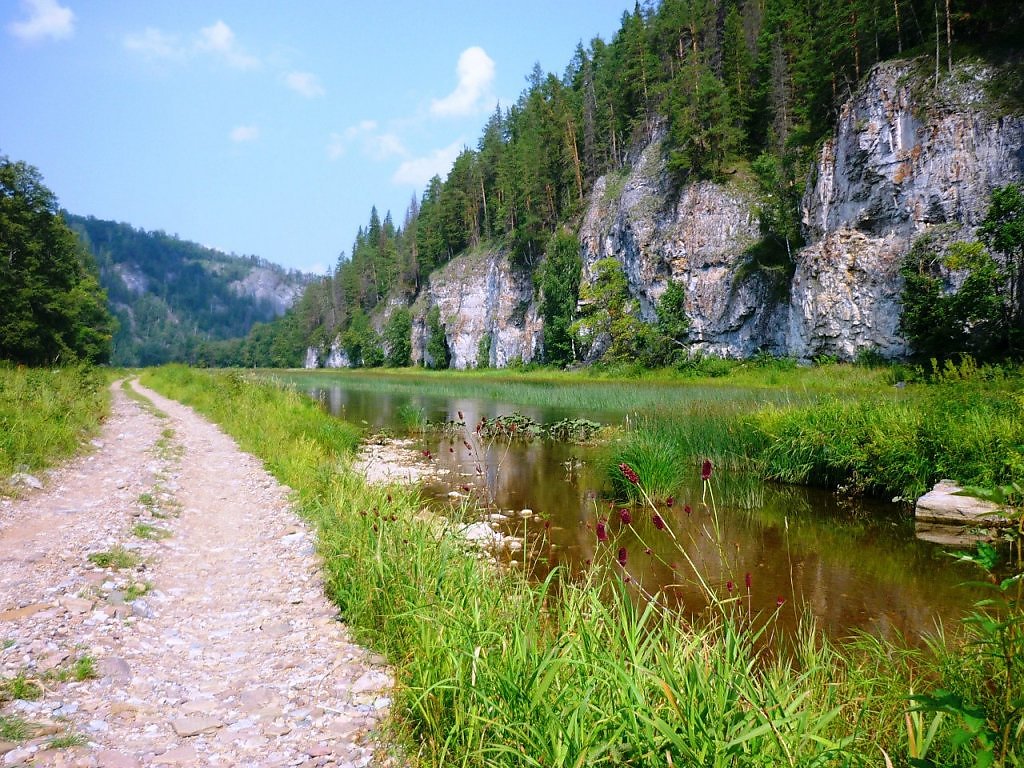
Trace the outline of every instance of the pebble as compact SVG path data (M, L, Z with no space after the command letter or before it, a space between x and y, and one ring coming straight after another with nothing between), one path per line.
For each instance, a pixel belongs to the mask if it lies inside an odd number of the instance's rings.
M0 742L0 766L33 765L60 768L139 768L150 765L283 766L327 766L400 765L398 758L377 754L368 735L389 708L392 682L385 659L351 643L333 605L325 598L311 531L289 506L289 490L277 484L254 457L242 453L221 431L181 405L147 393L169 417L161 420L139 408L114 386L112 413L90 453L51 473L46 487L0 505L0 641L0 676L66 669L85 653L94 660L97 677L84 681L48 682L42 700L9 702L0 714L16 714L36 723L60 717L51 733L76 733L87 737L88 745L64 750L47 749L48 736L17 744ZM119 546L136 553L140 565L121 571L97 568L86 556ZM137 520L159 524L172 534L162 541L142 540L131 533ZM173 429L173 451L158 448L162 430ZM146 596L128 601L129 588ZM142 493L157 501L140 505Z

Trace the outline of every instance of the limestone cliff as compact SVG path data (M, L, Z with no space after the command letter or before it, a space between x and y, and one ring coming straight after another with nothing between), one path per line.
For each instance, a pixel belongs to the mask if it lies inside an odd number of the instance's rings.
M796 253L792 284L780 286L752 267L744 253L758 237L754 199L737 184L696 183L672 195L657 138L626 174L599 179L581 229L584 272L599 258L614 257L622 263L632 292L648 318L668 279L682 281L688 290L687 309L693 323L691 336L697 349L730 356L745 356L760 350L806 358L828 353L848 360L864 349L895 357L907 352L899 333L901 279L898 266L916 237L936 225L958 225L967 239L984 216L992 188L1024 179L1024 117L1000 112L984 89L993 71L980 64L962 64L933 90L927 65L922 61L896 61L876 65L857 94L842 108L835 133L823 146L803 197L802 216L807 246Z
M654 320L654 308L669 279L683 282L687 293L687 312L691 319L691 339L696 349L720 355L747 356L763 348L780 352L783 338L778 331L781 316L773 283L765 274L743 268L750 262L744 252L760 238L752 197L739 187L702 182L685 187L673 198L659 140L652 141L627 173L598 179L580 232L584 282L590 278L594 263L609 256L622 262L631 292L639 299L644 319Z
M654 320L654 308L669 279L685 285L693 348L717 355L743 357L762 351L808 359L825 353L849 360L865 349L894 358L907 352L899 331L901 280L898 267L916 237L940 226L944 237L970 238L985 214L992 188L1024 180L1024 115L998 107L985 88L994 71L979 63L963 63L935 89L927 61L888 61L874 67L857 93L842 107L834 135L823 144L802 200L802 222L807 246L795 253L792 279L760 269L747 254L760 237L754 192L738 179L723 185L705 181L674 189L666 170L659 133L623 170L597 179L579 231L584 282L592 278L595 262L610 257L620 261L645 320ZM531 276L513 269L504 253L485 251L460 256L431 276L414 303L413 358L422 362L426 354L425 319L431 306L439 306L455 368L476 366L481 340L489 336L488 364L499 367L536 358L542 349L542 326ZM346 364L336 350L328 364Z
M413 360L418 363L426 359L426 314L432 306L438 306L451 354L451 367L462 369L476 366L482 338L491 338L487 353L488 364L493 367L504 367L517 360L528 362L537 357L541 343L542 325L538 315L532 280L529 274L514 269L504 253L483 251L463 255L433 274L413 306Z
M1024 179L1024 116L1001 114L984 88L993 71L980 64L960 64L951 78L943 78L937 91L930 87L928 67L921 61L898 61L876 65L859 93L842 108L834 136L825 142L803 200L803 221L809 245L798 254L788 313L787 352L803 358L824 353L850 359L863 349L873 349L892 357L906 352L898 330L902 284L898 274L900 262L916 237L938 224L960 226L963 238L970 238L985 214L992 188Z

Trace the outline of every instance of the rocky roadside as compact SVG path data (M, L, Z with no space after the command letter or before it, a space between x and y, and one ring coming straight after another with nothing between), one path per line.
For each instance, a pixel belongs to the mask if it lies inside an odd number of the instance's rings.
M0 729L0 766L74 766L78 768L114 768L144 766L366 766L375 759L372 730L388 707L391 682L384 660L351 643L324 593L311 532L288 505L287 491L224 434L190 410L137 386L157 407L144 409L115 386L113 412L92 452L53 472L45 488L16 499L0 499L0 674L0 725L28 727L17 741L5 741ZM9 700L14 686L30 698Z

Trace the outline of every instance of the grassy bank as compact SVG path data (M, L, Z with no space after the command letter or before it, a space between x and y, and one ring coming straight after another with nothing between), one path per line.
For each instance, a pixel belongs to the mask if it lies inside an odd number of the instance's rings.
M89 368L39 369L5 367L0 364L0 484L14 473L20 471L33 472L47 467L80 451L82 442L97 432L100 424L109 411L108 376L104 370Z
M592 580L574 584L554 577L538 585L520 575L494 570L467 553L459 539L437 523L423 522L416 498L407 489L370 489L348 469L346 456L357 435L302 397L231 373L214 374L171 368L147 372L143 381L213 417L246 448L263 457L277 477L297 491L301 510L317 524L329 592L358 639L385 653L395 667L398 685L394 701L393 727L425 764L482 766L679 765L724 766L811 765L880 765L882 748L900 765L908 765L911 751L944 765L973 764L973 755L950 746L957 720L925 714L906 720L909 692L939 682L943 660L870 641L837 648L810 630L789 652L767 639L773 623L749 623L725 596L717 596L707 622L691 627L675 614L632 599L619 573L613 541L602 551ZM925 730L938 717L935 740L908 748L908 722L920 722ZM949 662L948 669L973 667ZM973 683L962 682L966 697Z
M873 367L835 363L801 368L783 361L746 362L717 361L716 376L699 378L689 371L663 370L627 378L612 371L565 372L541 369L518 373L503 371L426 372L421 370L288 373L284 378L303 387L327 386L332 379L343 378L345 387L412 396L470 397L567 410L579 416L625 421L629 427L607 456L608 478L620 495L630 495L630 486L615 469L622 461L634 466L653 495L663 497L678 491L704 457L723 468L746 471L766 479L913 499L944 477L984 489L1024 484L1024 410L1021 406L1022 374L1018 368L978 367L972 361L927 372L896 366Z

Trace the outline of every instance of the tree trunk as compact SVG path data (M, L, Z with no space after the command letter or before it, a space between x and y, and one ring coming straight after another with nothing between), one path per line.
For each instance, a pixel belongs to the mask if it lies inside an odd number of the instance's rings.
M950 0L945 0L946 28L946 35L947 57L948 71L951 76L952 73L952 39L951 23Z
M899 7L899 0L893 0L894 4L894 8L896 31L897 38L898 54L902 55L903 48L902 43Z

